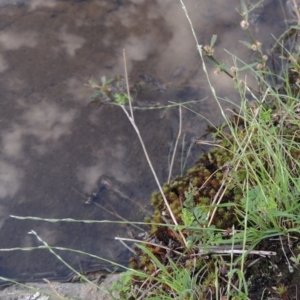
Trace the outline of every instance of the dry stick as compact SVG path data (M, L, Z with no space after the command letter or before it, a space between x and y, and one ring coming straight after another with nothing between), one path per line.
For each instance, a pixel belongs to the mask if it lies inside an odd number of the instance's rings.
M202 187L199 187L198 191L199 189L199 191L204 188L206 184L217 172L221 170L222 169L218 169L212 173L201 186ZM217 196L218 195L214 196L217 197ZM214 199L213 203L215 201Z
M172 173L173 166L175 157L178 144L179 139L181 135L182 127L182 110L180 105L179 108L179 126L177 138L175 144L173 153L170 166L168 179L168 183L170 183L170 180Z
M58 292L53 285L48 279L44 278L43 277L43 281L45 281L50 287L54 292L60 299L67 299L58 293Z
M226 186L222 193L217 203L215 208L214 209L209 222L208 225L209 228L213 220L215 214L218 208L218 206L220 203L227 189L227 188Z
M196 145L206 145L215 147L219 147L219 148L224 150L227 151L229 150L224 147L218 144L222 141L220 140L214 141L198 140L197 140L193 143Z
M128 77L127 66L126 60L126 56L125 49L123 49L123 58L124 64L125 76L127 92L129 104L130 110L130 112L132 120L134 120L134 118L132 106L130 92Z
M136 255L136 252L130 247L122 240L119 240L124 247L126 248L135 255Z
M157 176L150 159L148 155L147 151L140 133L138 128L133 117L133 113L132 108L131 108L131 112L132 116L130 116L128 112L125 107L125 106L121 105L121 107L134 128L139 139L144 152L146 158L153 175L160 192L163 198L164 202L171 217L175 225L179 225L178 224L173 213L167 200L165 196L160 183ZM126 67L125 68L125 75L127 87L127 91L129 91L129 89L127 71ZM184 236L180 230L179 232L181 237L185 245L187 247L187 243ZM126 63L125 50L123 50L124 56L124 61L125 67ZM131 102L130 95L128 94L130 106L131 107Z
M281 245L282 250L287 262L289 271L291 272L291 270L293 270L292 266L291 265L284 249L284 248L281 237L279 237L279 238Z
M198 190L200 191L201 189L205 187L206 183L219 171L222 169L218 169L212 173L201 186ZM215 203L218 196L220 192L223 187L224 183L224 181L223 181L219 189L214 198L212 203L211 204L211 205L215 205L213 204ZM210 216L210 210L207 214L206 219L207 221ZM208 225L208 227L209 227L212 221L213 216L212 216L210 221ZM213 214L214 216L214 213Z
M228 174L229 170L229 168L228 168L225 173L223 177L223 180L220 187L215 196L211 205L215 205L215 203L218 197L219 197L219 199L213 211L208 224L208 228L210 226L213 220L214 216L223 197L227 189L227 187L226 186L222 193L220 197L219 196L225 184L225 180ZM210 212L208 212L207 219L209 218L210 214ZM218 170L214 172L217 173L215 172L220 171ZM211 176L215 174L213 172L213 174Z
M235 248L229 247L225 245L226 246L217 246L199 247L199 251L197 252L198 253L185 255L185 257L196 257L210 254L214 253L215 254L243 254L247 253L251 255L252 254L253 254L265 257L266 256L272 256L276 255L276 252L271 251L255 250L248 251L247 249L242 249L244 245L235 245ZM116 240L128 241L133 242L145 244L169 250L181 256L184 254L180 252L165 246L154 243L139 240L127 238L123 238L115 237Z
M115 237L116 240L123 241L127 241L136 243L140 243L153 246L155 247L159 247L166 250L171 251L181 256L182 254L181 252L174 250L166 246L165 246L158 244L145 241L134 239L129 238L125 238Z
M263 257L270 256L275 256L276 254L276 252L270 251L257 250L253 250L248 252L247 250L234 250L236 249L228 250L221 250L223 249L218 250L210 249L210 247L208 247L208 250L201 250L201 252L195 254L191 254L191 256L200 256L213 253L216 254L245 254L247 253L251 255L258 255Z

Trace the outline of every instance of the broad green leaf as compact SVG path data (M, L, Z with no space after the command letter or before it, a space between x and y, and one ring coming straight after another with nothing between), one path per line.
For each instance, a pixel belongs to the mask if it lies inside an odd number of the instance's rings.
M94 80L92 77L89 81L88 81L91 86L98 86L98 85Z
M252 46L253 45L248 42L244 41L240 41L240 43L244 44L246 46L250 49Z
M210 46L213 47L217 39L217 35L213 35L211 39Z
M106 81L106 76L102 76L101 79L102 86L103 84L104 86L107 82Z

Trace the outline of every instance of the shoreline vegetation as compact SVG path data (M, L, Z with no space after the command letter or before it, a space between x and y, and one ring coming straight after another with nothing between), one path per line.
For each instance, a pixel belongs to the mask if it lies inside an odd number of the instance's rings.
M135 120L131 94L138 92L137 86L130 86L127 76L125 50L124 55L125 75L108 80L104 76L99 84L92 78L86 86L93 91L92 102L101 105L117 105L122 109L136 132L158 187L158 192L153 193L151 203L154 209L154 214L143 222L129 222L133 225L147 225L149 229L142 239L116 238L122 242L135 243L129 268L122 273L119 281L114 283L109 293L113 299L135 300L148 299L172 299L193 300L217 299L221 300L300 299L300 173L300 101L300 45L299 41L300 17L298 5L295 0L287 0L287 7L294 18L274 44L270 52L266 54L263 41L255 40L249 20L251 14L264 0L254 4L241 0L241 29L247 33L248 41L243 43L255 59L247 64L231 53L233 65L227 65L213 56L217 36L212 36L210 45L200 45L184 2L179 0L189 23L212 96L218 104L224 119L224 124L212 127L210 134L194 143L213 146L210 151L203 154L185 176L175 178L162 185L157 178ZM232 103L233 109L227 113L222 107L222 102L211 83L208 69L212 66L218 76L229 76L240 98L239 105ZM165 87L148 75L143 81L163 93ZM58 247L51 247L36 234L32 232L42 244L65 264L55 251ZM249 86L245 77L245 72L256 79L256 85ZM170 103L171 107L178 107L180 116L187 103ZM83 222L79 220L42 219L51 222ZM84 282L88 279L70 267ZM19 219L41 219L37 218L12 216ZM175 150L180 137L179 129Z
M123 282L114 286L120 293L120 299L271 299L297 299L300 289L299 263L300 259L299 234L300 184L299 173L300 137L299 132L300 110L298 98L300 91L300 49L298 39L300 19L298 5L295 0L287 1L287 6L295 19L273 46L270 57L264 53L263 43L255 39L249 21L250 13L263 3L263 0L253 5L248 2L241 1L241 28L247 32L251 42L242 42L250 51L256 53L254 61L247 64L232 54L232 67L220 62L214 57L214 48L217 36L212 37L210 45L200 46L183 0L181 0L182 7L191 27L211 92L220 109L225 120L224 124L215 128L210 141L196 141L196 143L214 144L213 150L203 154L193 168L188 171L186 176L176 178L161 187L159 192L153 193L151 201L154 208L153 216L145 220L150 226L147 237L142 241L136 241L136 253L131 261L131 269L122 275ZM222 73L232 78L233 85L240 95L240 106L227 115L222 108L221 102L212 85L208 73L207 61L215 68L215 74ZM242 76L245 71L256 78L257 86L249 86ZM273 63L281 65L280 72L276 73L272 67Z

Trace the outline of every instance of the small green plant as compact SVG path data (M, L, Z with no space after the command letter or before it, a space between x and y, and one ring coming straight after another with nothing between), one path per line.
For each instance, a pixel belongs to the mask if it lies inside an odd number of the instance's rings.
M120 299L128 299L130 298L131 286L132 278L134 274L133 275L132 271L128 270L128 271L122 273L120 276L119 280L113 283L111 289L111 291L118 291Z
M278 287L274 287L275 292L283 299L285 300L289 299L288 294L288 288L283 284L279 284L279 286Z
M129 95L125 94L116 93L114 96L115 102L119 105L125 105L128 101L128 96Z
M300 253L298 253L295 257L295 255L290 257L290 260L295 264L293 265L297 268L299 268L300 262ZM297 252L298 252L300 251L299 246L297 248Z
M100 84L96 82L94 78L91 78L86 86L87 88L85 93L89 90L93 90L93 94L89 97L91 97L91 103L96 103L100 106L104 104L110 104L125 105L128 101L128 96L126 92L126 85L124 77L118 76L114 78L108 79L102 75Z

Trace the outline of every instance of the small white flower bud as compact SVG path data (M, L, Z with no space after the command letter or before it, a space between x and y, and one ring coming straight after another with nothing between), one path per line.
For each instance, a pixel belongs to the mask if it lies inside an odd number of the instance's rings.
M247 29L249 26L249 22L245 20L242 20L240 24L241 28L243 29Z

